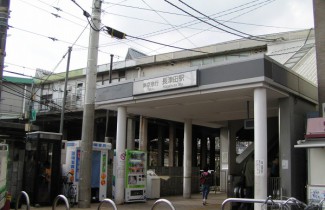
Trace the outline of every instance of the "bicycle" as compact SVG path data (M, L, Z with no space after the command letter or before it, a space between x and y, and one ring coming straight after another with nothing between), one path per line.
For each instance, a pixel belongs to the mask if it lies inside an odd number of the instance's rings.
M77 188L75 184L73 184L73 176L74 176L73 172L68 172L66 176L63 176L63 187L62 192L63 190L63 195L67 198L70 205L70 207L72 207L77 203L76 199L77 195Z

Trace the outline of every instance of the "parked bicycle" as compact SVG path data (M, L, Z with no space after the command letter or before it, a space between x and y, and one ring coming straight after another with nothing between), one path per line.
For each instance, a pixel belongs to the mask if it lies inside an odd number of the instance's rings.
M63 176L63 183L62 190L63 195L67 198L70 205L70 207L72 207L77 203L76 199L77 195L77 188L75 184L73 184L74 176L74 175L73 171L69 171L66 176Z

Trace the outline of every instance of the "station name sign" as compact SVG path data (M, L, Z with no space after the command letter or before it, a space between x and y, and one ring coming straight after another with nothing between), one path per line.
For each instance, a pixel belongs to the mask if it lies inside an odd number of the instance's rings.
M186 72L185 72L169 75L138 81L134 82L133 87L133 94L135 95L149 93L168 90L196 86L197 84L197 70Z

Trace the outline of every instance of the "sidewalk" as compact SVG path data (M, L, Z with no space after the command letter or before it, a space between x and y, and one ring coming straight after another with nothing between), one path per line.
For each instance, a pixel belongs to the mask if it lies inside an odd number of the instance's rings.
M202 204L202 194L192 194L190 199L186 199L181 196L173 196L161 197L161 199L166 199L172 203L176 210L217 210L221 209L221 205L223 201L227 198L225 193L221 192L217 192L211 191L209 195L207 205ZM146 202L126 203L121 205L117 205L117 210L151 210L152 206L159 199L151 199ZM159 203L155 208L157 210L172 210L167 204L163 203ZM47 207L31 207L30 210L51 210L52 206ZM101 205L101 209L105 210L109 209L113 209L113 205L106 203ZM93 210L97 210L99 203L92 203L89 209ZM65 206L60 204L56 208L56 210L61 210L66 209ZM78 208L77 205L70 209L74 210L84 210L86 209ZM22 207L21 209L27 209Z

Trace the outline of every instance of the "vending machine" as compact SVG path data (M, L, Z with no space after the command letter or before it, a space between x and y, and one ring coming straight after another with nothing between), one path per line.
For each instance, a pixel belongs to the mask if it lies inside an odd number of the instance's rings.
M131 202L146 201L146 167L147 157L146 152L137 150L126 150L125 167L125 202Z
M107 197L107 172L108 154L108 150L112 149L111 143L97 142L93 142L92 165L91 163L92 170L91 181L92 201L101 201ZM70 172L73 174L72 179L76 189L77 195L77 201L78 199L79 186L80 172L80 167L81 141L79 140L77 141L67 141L65 146L66 152L66 162L62 166L62 175L65 176Z

